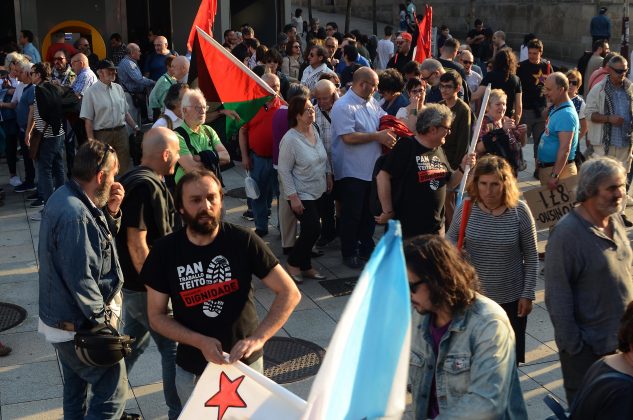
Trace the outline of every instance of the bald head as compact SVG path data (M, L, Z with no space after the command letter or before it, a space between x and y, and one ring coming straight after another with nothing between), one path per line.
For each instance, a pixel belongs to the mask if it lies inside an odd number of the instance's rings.
M176 79L179 80L183 79L187 75L189 71L190 64L188 59L184 56L176 56L172 61L171 65L173 74Z
M156 36L153 41L154 48L156 53L159 54L165 55L169 53L168 44L166 37L162 36Z
M179 140L175 132L164 127L151 128L147 133L145 133L142 143L142 158L141 165L149 168L160 175L166 175L173 174L175 164L179 158Z
M317 82L314 89L313 95L316 99L319 107L322 111L330 111L334 103L338 99L338 95L335 84L328 80L324 79Z
M280 90L280 80L278 76L272 73L266 73L262 76L262 80L267 84L278 94L279 94Z
M356 84L360 82L368 82L379 79L377 75L371 68L367 67L362 67L354 72L353 77L353 84Z
M78 53L71 57L70 64L72 69L75 74L79 74L84 68L88 68L89 66L89 62L87 56L82 53Z

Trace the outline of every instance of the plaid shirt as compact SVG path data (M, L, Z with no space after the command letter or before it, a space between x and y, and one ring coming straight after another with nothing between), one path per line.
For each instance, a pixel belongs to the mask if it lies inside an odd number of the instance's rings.
M317 105L315 108L315 121L320 131L320 136L322 140L327 153L328 159L331 164L331 117L328 112L322 111Z
M75 80L71 86L74 92L79 95L83 95L86 89L93 85L98 79L94 72L88 67L86 67L78 74Z

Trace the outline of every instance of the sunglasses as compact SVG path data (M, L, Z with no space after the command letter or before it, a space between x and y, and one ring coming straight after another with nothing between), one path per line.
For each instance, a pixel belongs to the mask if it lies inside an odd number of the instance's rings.
M63 61L66 59L62 57L56 57L55 56L54 61Z
M624 74L629 70L627 69L617 69L613 67L609 66L613 71L620 75Z
M451 133L451 128L443 125L437 125L439 126L435 126L439 128L443 128L447 131L447 135Z
M413 294L415 294L416 293L419 286L425 282L424 280L420 280L420 281L413 283L409 283L410 292Z
M97 173L101 171L107 160L107 157L109 153L115 153L115 150L110 145L106 144L105 143L106 148L105 152L100 160L97 165L96 171Z
M578 80L569 80L569 84L574 86L578 86L579 84Z
M469 65L473 64L473 61L468 61L462 60L463 65L464 64L468 64Z

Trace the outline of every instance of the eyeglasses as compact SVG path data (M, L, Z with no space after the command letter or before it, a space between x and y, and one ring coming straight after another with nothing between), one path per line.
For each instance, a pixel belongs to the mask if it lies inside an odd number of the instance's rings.
M107 157L109 153L116 153L112 146L105 144L106 148L105 152L100 160L97 165L96 170L97 173L101 171L107 160Z
M423 280L421 280L414 283L409 283L410 292L413 294L415 294L416 293L419 286L426 282Z
M54 61L63 61L66 59L63 57L56 57L55 56Z
M71 60L71 64L79 62L81 62L81 60Z
M425 80L423 81L428 82L433 76L436 72L431 73L428 77L422 77L421 75L422 80Z
M435 126L439 128L443 128L447 131L447 135L451 133L451 128L443 125L437 125L439 126Z
M300 48L300 45L293 45L293 48Z
M79 47L88 47L91 45L89 44L83 44L79 45Z
M569 80L569 84L574 86L578 86L579 84L578 80Z
M625 74L628 70L627 68L621 69L617 69L613 67L609 66L613 71L620 75Z
M197 112L201 113L203 112L207 112L210 108L209 106L184 106L187 108L194 108Z
M463 64L467 64L469 65L473 64L473 61L469 61L463 60L462 61Z

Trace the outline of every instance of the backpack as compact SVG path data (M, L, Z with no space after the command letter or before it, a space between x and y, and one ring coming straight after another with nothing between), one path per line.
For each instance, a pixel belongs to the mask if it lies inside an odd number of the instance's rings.
M182 126L175 129L174 131L182 136L185 141L187 148L192 155L200 156L201 162L205 167L216 175L220 181L221 185L224 186L219 161L219 156L214 149L198 152L192 145L189 135L185 129ZM206 126L203 124L201 128L210 141L211 137ZM176 163L176 170L180 165Z

